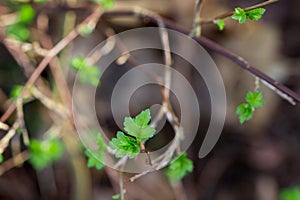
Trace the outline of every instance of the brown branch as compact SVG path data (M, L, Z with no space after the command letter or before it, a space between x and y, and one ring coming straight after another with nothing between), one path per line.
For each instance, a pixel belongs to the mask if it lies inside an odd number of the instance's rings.
M205 0L196 0L195 3L194 13L193 22L193 28L191 33L190 36L194 36L199 37L201 36L201 14L200 16Z
M16 107L17 111L17 120L19 124L21 129L22 129L22 135L24 143L24 144L28 146L30 142L29 140L29 136L26 126L24 117L23 104L23 99L17 99L16 103L17 109Z
M16 166L18 166L22 164L26 161L28 160L29 156L29 155L28 151L24 151L20 153L14 157L9 159L10 160L5 161L4 163L0 165L0 176L4 174L7 171L15 167Z
M22 92L19 97L19 98L23 98L24 94L28 91L29 87L40 77L40 75L56 55L61 51L71 42L79 35L77 28L72 31L64 38L59 42L50 50L49 50L48 54L41 62L32 74L29 79L26 83ZM95 23L97 22L102 12L98 9L97 9L87 18L81 23L84 24L91 22L91 21ZM0 119L1 123L5 121L9 118L16 108L16 102L13 102L2 116Z
M10 127L6 124L2 122L0 122L0 129L3 130L7 131L9 128Z
M0 144L0 154L2 154L5 150L9 144L10 140L14 137L17 132L17 130L20 126L18 122L15 122L9 130L5 135L2 139L1 137Z
M282 84L273 79L252 65L242 57L237 55L229 50L203 36L194 39L200 44L231 60L236 63L241 67L256 77L262 80L265 85L276 92L281 92L282 94L280 96L292 103L296 101L300 103L300 95L296 93ZM102 16L104 18L121 17L127 16L138 17L143 19L147 19L152 22L157 22L157 18L156 16L143 11L142 9L135 9L133 10L117 10L109 11L105 12ZM167 19L161 18L166 27L177 31L187 35L189 34L189 31L177 24Z
M231 16L236 12L234 11L229 11L231 12L227 12L216 16L211 18L204 19L200 19L200 24L205 24L212 23L217 20L219 19L223 19ZM244 8L242 9L246 11L252 10L258 8L260 8L279 1L280 0L270 0L266 1L262 3L256 4L256 5Z
M49 62L50 69L56 83L58 92L66 108L68 108L67 115L71 116L72 104L72 99L71 94L69 89L65 78L61 67L60 62L57 56L56 55L50 63ZM45 47L49 48L50 46L50 49L53 48L53 43L49 35L43 34L44 37L42 37L41 42L42 46Z

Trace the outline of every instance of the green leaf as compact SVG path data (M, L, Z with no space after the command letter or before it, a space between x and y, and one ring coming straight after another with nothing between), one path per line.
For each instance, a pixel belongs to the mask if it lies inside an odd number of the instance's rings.
M97 136L96 142L98 146L99 147L95 150L85 150L85 155L86 155L88 159L87 166L90 168L94 167L98 170L100 170L104 167L105 163L105 157L104 153L107 151L107 147L101 135L101 133L97 133ZM95 134L96 132L93 130L89 130L89 134Z
M218 28L220 31L224 30L225 24L223 20L219 19L214 22L218 27Z
M64 148L63 144L60 140L56 138L51 138L53 139L43 140L45 141L33 140L31 141L29 147L30 152L30 156L29 161L35 169L40 170L44 168L53 162L60 159L63 154L64 150Z
M150 121L151 120L150 111L149 109L145 109L147 110L143 111L138 115L137 115L135 119L134 119L130 117L125 117L124 124L124 128L127 133L132 136L137 137L135 138L139 141L147 140L153 136L155 132L155 129L149 126L148 124Z
M242 15L246 14L245 13L245 12L242 8L238 7L239 8L235 8L235 14Z
M71 59L71 63L70 63L72 68L76 71L80 70L82 68L86 65L85 63L85 59L83 57L79 56L76 56Z
M7 36L13 37L18 40L21 41L26 41L30 36L30 32L27 27L26 27L22 24L18 23L7 27L5 31Z
M239 21L240 24L242 24L246 21L247 15L246 17L246 12L241 8L237 7L239 8L235 8L235 12L232 16L232 19Z
M246 12L246 15L248 19L252 20L256 20L256 21L260 19L261 19L262 15L264 14L266 10L263 8L257 8Z
M81 35L85 37L88 36L93 32L95 27L88 24L83 24L85 25L81 25L78 30L80 34Z
M193 171L193 161L187 158L187 153L185 152L180 155L174 158L170 163L166 170L166 174L170 181L175 182L176 182L183 178L188 173Z
M85 151L85 155L86 155L88 159L87 166L90 168L94 167L98 170L101 170L104 166L105 164L104 159L105 161L105 157L102 151L98 149L99 150L87 150Z
M115 200L120 200L121 198L121 194L116 194L112 196L112 199Z
M34 19L35 15L35 11L33 7L29 4L26 4L22 5L18 13L18 17L19 23L26 24L28 24Z
M253 92L249 91L246 96L246 100L252 107L257 108L262 107L265 103L264 99L263 101L262 91L258 91L251 93Z
M106 9L110 9L114 7L114 0L103 0L102 5L103 8Z
M2 154L0 154L0 164L2 164L4 160L4 158Z
M110 9L114 7L114 0L91 0L96 3L101 4L101 6L105 9Z
M264 14L266 10L263 8L257 8L249 11L245 11L241 8L235 8L235 12L232 16L231 15L232 19L239 21L240 24L243 24L246 20L247 18L251 20L257 20L261 19L262 15Z
M99 84L100 80L99 80L101 72L97 66L84 66L79 72L79 78L82 83L90 84L91 85L95 87L97 87Z
M146 109L136 116L135 120L134 120L136 125L141 127L143 128L147 126L151 119L150 110L148 109Z
M22 85L16 85L14 86L13 86L11 91L10 94L10 98L13 100L19 99L18 98L21 94L24 88Z
M75 56L77 57L72 58L71 63L71 67L76 71L79 73L79 78L82 83L90 84L95 87L97 87L98 86L100 81L99 82L100 74L101 74L100 69L96 66L87 64L84 58L80 56Z
M127 155L130 158L134 158L140 151L140 147L138 142L134 139L130 137L125 135L123 132L119 131L118 130L117 137L118 138L113 138L110 142L109 144L112 149L116 150L116 153L115 155L118 159Z
M280 197L280 200L300 200L300 187L292 187L288 188L281 190L279 197Z
M107 146L101 135L101 133L98 133L97 137L96 142L98 146L100 151L105 152L107 150Z
M251 105L243 103L238 106L236 110L236 114L239 116L239 120L242 125L245 121L246 121L250 120L253 116L253 115L255 108L254 109Z

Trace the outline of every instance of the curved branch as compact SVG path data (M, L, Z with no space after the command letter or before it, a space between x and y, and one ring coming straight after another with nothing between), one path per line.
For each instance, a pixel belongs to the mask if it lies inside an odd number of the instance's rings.
M298 94L272 78L252 65L245 59L220 45L213 41L203 36L197 38L193 37L198 43L202 45L231 60L236 63L241 67L256 77L262 80L262 82L269 88L274 91L283 98L288 101L295 106L295 102L300 103L300 94ZM118 10L108 11L103 13L102 17L105 18L119 17L130 16L137 17L148 20L152 22L157 22L158 20L162 20L166 27L171 29L182 33L189 36L189 31L177 24L167 19L161 17L159 18L155 15L140 8L137 8L132 10Z

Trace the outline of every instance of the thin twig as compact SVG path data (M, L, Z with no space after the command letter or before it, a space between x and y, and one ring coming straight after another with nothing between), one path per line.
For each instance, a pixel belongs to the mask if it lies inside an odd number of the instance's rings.
M171 69L172 61L170 49L169 38L167 30L165 27L165 26L161 20L158 20L158 25L160 28L160 35L163 48L164 52L164 60L166 67L163 69L165 69L164 76L164 101L169 101L171 82Z
M19 162L17 160L17 156L21 151L20 135L19 134L15 134L15 135L11 140L10 144L10 148L12 153L12 158L15 159L15 162ZM17 164L16 166L18 166Z
M61 104L57 102L56 102L50 98L46 96L36 88L32 86L31 88L30 86L30 91L33 96L39 100L40 100L41 103L50 110L55 112L61 116L61 117L66 118L67 118L69 114L68 109Z
M24 144L28 146L30 142L29 139L29 135L25 124L23 108L23 99L18 99L16 100L17 108L17 119L19 123L20 127L22 130L22 135L24 143Z
M56 89L57 88L59 95L64 105L68 110L69 111L65 113L70 117L73 117L71 116L72 106L72 99L70 91L68 87L67 82L61 67L60 61L56 55L53 59L49 64L51 72L54 78L55 84L57 85ZM44 33L42 38L41 41L42 46L44 47L51 48L49 49L53 48L53 43L51 37Z
M136 67L137 66L141 65L140 64L128 51L126 47L123 43L118 36L113 34L114 32L111 28L110 30L105 32L107 36L114 36L116 44L116 47L119 48L119 49L123 55L119 57L116 61L117 64L120 65L125 63L126 62L127 62ZM156 74L150 70L144 69L145 68L141 68L140 70L147 74L147 75L158 83L164 84L161 78Z
M9 128L10 127L6 124L2 122L0 122L0 129L5 130L3 131L7 131Z
M21 48L23 52L33 51L36 54L43 57L47 56L48 52L48 50L40 47L38 44L39 43L30 43L22 42L18 40L11 38L6 38L5 41L6 44L9 45L13 45L17 46Z
M28 160L29 156L29 155L28 151L24 151L20 153L14 157L9 159L2 164L0 166L0 176L9 170L24 163L24 162Z
M10 141L17 132L17 129L20 127L18 122L15 122L9 130L5 135L0 141L0 154L2 154L7 147Z
M147 151L144 143L146 142L140 142L140 149L142 150L139 150L143 153L146 153L147 159L147 165L148 163L151 167L152 165L152 163L151 158L149 152L150 151Z
M254 91L257 91L260 87L260 79L257 77L255 77L255 86Z
M27 54L22 50L24 50L22 47L22 43L12 42L14 40L7 38L6 37L3 41L3 43L11 54L12 54L16 61L18 62L19 66L23 68L25 76L28 78L30 77L33 72L34 72L35 68ZM42 77L38 77L36 81L36 85L40 88L44 90L47 94L50 94L48 87L47 87L42 79ZM39 51L37 48L36 51Z
M181 128L177 130L175 130L175 136L172 143L164 153L157 158L152 161L152 168L151 168L140 173L135 175L129 179L132 182L154 171L160 170L161 169L168 165L169 162L171 161L174 154L180 142L180 138L182 138L183 131Z
M196 0L195 2L194 13L193 22L193 26L192 30L190 34L190 36L195 37L193 36L197 37L200 37L201 35L201 13L204 3L205 0Z
M125 194L126 190L124 188L124 175L122 171L119 172L120 179L119 177L120 192L121 196L121 200L125 200Z
M119 168L119 167L124 165L124 163L125 165L128 159L128 156L125 156L123 157L119 160L118 161L113 167L115 169ZM115 154L115 151L112 153Z

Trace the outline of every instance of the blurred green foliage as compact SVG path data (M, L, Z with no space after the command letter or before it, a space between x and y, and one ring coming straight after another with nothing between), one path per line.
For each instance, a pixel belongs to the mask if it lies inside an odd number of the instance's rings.
M175 183L181 179L187 174L190 172L192 172L194 167L193 164L192 160L188 159L187 157L187 153L185 152L181 154L173 159L170 163L165 172L167 176L170 181Z
M300 200L300 187L294 186L296 187L292 187L281 190L279 197L280 197L280 200Z
M51 164L51 163L60 159L64 152L64 146L62 142L57 138L52 138L42 141L36 140L34 139L30 141L29 150L30 150L30 154L29 161L35 169L40 170Z

